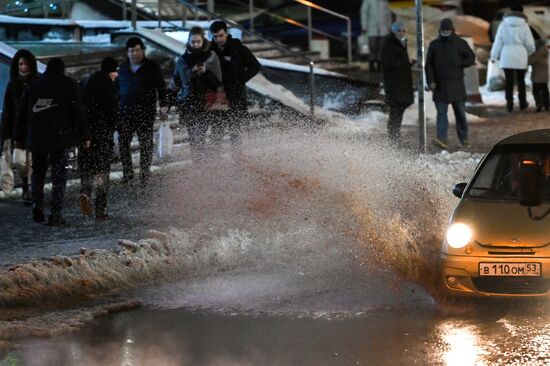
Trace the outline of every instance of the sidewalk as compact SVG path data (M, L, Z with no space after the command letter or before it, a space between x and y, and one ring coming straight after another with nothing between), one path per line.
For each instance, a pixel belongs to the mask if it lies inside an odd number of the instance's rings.
M162 196L167 176L176 176L178 171L189 171L190 167L188 148L187 144L177 147L184 154L174 159L174 163L160 165L158 171L154 172L150 189L144 192L133 186L122 185L116 180L112 183L109 201L109 211L114 219L108 222L97 222L92 218L85 218L80 214L78 204L79 182L74 179L67 190L63 215L67 224L60 227L50 227L32 222L31 208L24 206L19 197L0 198L0 231L2 235L0 242L0 269L35 259L48 258L55 255L76 255L81 247L112 250L116 245L118 239L137 240L144 237L148 229L163 230L176 222L186 225L193 225L201 220L200 216L194 221L188 217L176 217L173 213L166 215L158 205L162 205L166 198ZM468 113L483 117L469 124L472 149L463 150L457 139L453 123L449 129L450 152L465 151L473 153L485 153L495 143L508 136L519 132L537 129L550 128L550 112L535 113L533 108L526 112L507 113L504 107L480 105L467 107ZM402 127L403 141L418 151L418 126L409 124ZM432 120L428 125L428 152L433 154L442 151L431 144L435 134L435 127ZM206 211L197 211L197 215L206 213L216 215L216 202L201 202L201 209ZM387 138L385 128L380 128L366 138L383 141ZM185 198L180 204L185 205Z
M533 105L526 111L522 112L516 111L508 113L504 106L473 105L466 108L467 113L476 115L482 117L483 121L476 121L469 124L469 140L471 145L471 149L463 149L458 140L454 123L450 123L448 132L449 144L449 152L460 151L465 151L479 153L485 153L496 143L505 138L511 135L521 132L540 129L550 128L550 112L535 112ZM402 128L402 134L404 142L409 146L418 147L419 133L418 126L404 125ZM431 141L436 137L435 124L428 124L427 133L427 147L429 153L436 153L442 150L432 145ZM451 122L455 119L451 116L450 120ZM432 103L429 99L426 103Z

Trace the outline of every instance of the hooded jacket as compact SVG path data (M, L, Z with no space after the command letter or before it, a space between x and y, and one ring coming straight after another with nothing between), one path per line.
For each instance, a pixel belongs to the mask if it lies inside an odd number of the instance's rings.
M32 152L56 152L75 146L82 142L90 139L90 130L84 115L82 104L79 96L77 83L62 72L47 71L40 78L30 83L24 93L15 126L14 137L15 141L24 142L26 149Z
M80 170L94 170L97 172L105 172L109 170L111 164L113 147L114 146L113 135L116 127L119 121L119 108L117 95L116 84L111 79L108 72L101 70L94 73L82 82L82 98L87 119L89 123L91 131L91 148L79 150L78 158Z
M436 83L436 88L433 92L433 100L437 102L452 103L466 100L467 96L464 80L464 69L475 64L475 55L467 43L453 32L450 36L446 37L440 36L430 43L427 54L425 69L427 84Z
M535 46L534 39L530 30L524 14L513 12L505 16L497 31L491 52L491 58L499 61L500 67L504 69L513 69L526 70L528 66L528 56L535 51Z
M203 47L199 50L194 50L188 44L186 51L178 60L171 81L170 90L176 94L175 101L179 104L201 104L194 106L204 110L204 96L207 89L215 91L218 87L222 85L222 73L219 60L215 52L211 51L209 42L205 40ZM206 68L206 73L202 75L193 72L193 67L200 63L204 64Z
M248 48L242 44L240 40L228 35L226 43L222 51L215 42L211 42L211 50L216 52L221 64L223 84L231 109L242 111L247 111L247 106L246 91L245 84L257 74L261 69L261 65L256 58Z
M118 92L116 88L116 83L112 81L108 73L103 71L97 71L83 82L82 100L85 108L86 116L90 126L92 138L92 147L96 142L107 141L112 142L114 132L119 120Z

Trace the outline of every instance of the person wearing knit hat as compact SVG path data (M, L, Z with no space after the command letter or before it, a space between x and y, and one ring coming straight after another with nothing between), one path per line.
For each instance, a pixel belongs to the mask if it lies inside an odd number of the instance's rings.
M499 25L491 51L491 62L499 61L499 66L503 69L505 76L505 94L508 112L512 112L514 107L514 79L517 83L519 106L520 110L525 110L528 106L526 98L525 77L528 67L528 57L535 52L535 45L534 38L527 22L527 18L522 12L522 6L512 7L513 10L505 15L501 24Z
M382 45L382 54L381 61L383 73L383 82L386 104L389 108L389 116L387 124L389 141L393 144L399 145L401 141L400 133L400 129L404 112L414 101L414 95L411 66L415 61L410 60L407 52L406 35L406 31L404 26L401 22L397 21L392 24L391 33L385 36Z
M102 60L101 65L101 71L103 72L110 73L117 72L118 68L118 62L112 57L107 57Z
M117 91L115 80L118 67L118 63L113 57L105 57L101 63L100 70L94 73L84 81L82 97L84 103L86 116L90 124L92 140L91 148L79 150L78 159L81 182L80 199L80 210L84 215L89 216L95 213L96 220L101 221L108 220L107 208L108 194L110 182L110 171L114 141L113 137L115 129L119 122L119 111ZM95 203L93 206L91 199L94 181L97 182Z
M466 42L455 34L452 19L445 18L440 22L439 37L431 42L428 49L425 69L427 84L433 93L433 99L437 112L437 136L432 143L442 149L448 149L448 105L451 104L454 112L458 139L464 148L469 148L468 128L465 110L466 92L464 81L464 69L475 64L475 54Z
M369 71L380 71L381 49L381 45L384 37L389 33L392 19L388 1L386 0L363 0L360 11L361 25L363 33L368 36L369 50Z

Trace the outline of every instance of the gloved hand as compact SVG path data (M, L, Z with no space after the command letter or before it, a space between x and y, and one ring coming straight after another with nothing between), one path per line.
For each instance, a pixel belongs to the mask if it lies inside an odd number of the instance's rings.
M436 89L436 84L437 83L433 82L429 84L429 87L431 91L435 91Z

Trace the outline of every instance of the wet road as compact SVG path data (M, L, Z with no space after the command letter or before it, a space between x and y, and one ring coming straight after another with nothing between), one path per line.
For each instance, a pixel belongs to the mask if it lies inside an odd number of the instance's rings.
M182 310L164 310L142 309L99 320L79 333L44 339L25 340L0 365L106 365L358 365L548 365L550 361L550 318L547 304L527 304L468 306L450 315L434 306L398 309L342 318L326 316L316 319L307 317L220 315Z
M104 295L128 287L140 289L129 298L143 301L143 308L98 319L101 311L89 312L81 302L74 310L44 310L45 315L17 320L2 309L0 320L0 353L0 365L267 365L432 364L451 365L532 364L549 365L549 303L439 307L422 289L431 289L434 279L431 275L446 218L456 202L449 187L469 177L480 156L466 153L419 156L389 150L356 137L358 132L337 127L325 134L274 134L252 139L241 160L229 156L195 170L187 167L156 174L152 192L134 192L134 188L114 185L112 207L115 220L104 225L81 219L75 205L67 208L68 226L56 229L28 225L15 216L1 223L1 231L13 233L0 246L3 266L16 262L31 262L20 273L32 283L19 284L18 272L2 272L1 281L19 299L29 294L30 304L52 301L52 293L70 297L76 290L93 300L94 290ZM109 250L95 255L80 255L68 264L40 260L56 254L76 255L80 246ZM472 138L474 146L486 148L496 124L503 121L494 121L483 128L484 134ZM118 238L146 241L129 244L116 254L112 251ZM165 238L145 238L149 229L163 231L174 230ZM512 118L506 119L507 131L519 128ZM13 202L1 201L2 218ZM30 212L20 206L16 210L30 220ZM67 197L74 202L78 192L73 187ZM403 134L412 139L413 127L406 127ZM162 282L177 281L165 288Z

